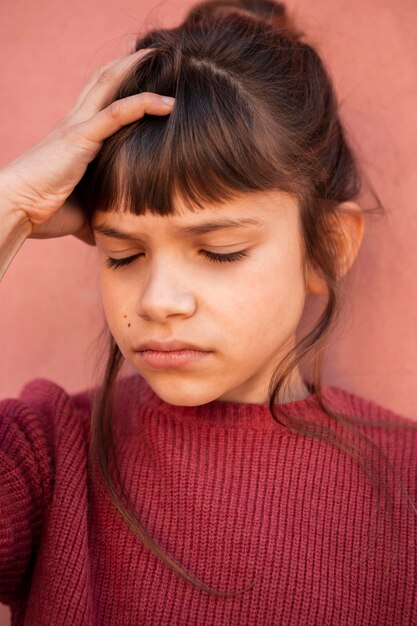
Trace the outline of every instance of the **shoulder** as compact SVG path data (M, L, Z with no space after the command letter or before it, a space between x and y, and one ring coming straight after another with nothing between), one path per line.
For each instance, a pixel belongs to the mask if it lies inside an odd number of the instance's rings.
M417 428L417 420L403 415L390 408L386 407L374 400L365 397L359 394L334 386L325 386L326 392L325 396L331 400L333 406L340 410L345 411L353 417L361 418L369 423L369 425L376 425L381 421L395 428L397 426L411 427L411 429Z
M91 390L86 390L76 394L70 394L60 385L50 380L39 378L26 383L17 398L8 398L0 400L0 426L3 431L7 429L19 432L23 435L28 445L35 448L48 447L50 453L56 445L58 440L75 429L82 432L87 439L90 419L90 406Z
M24 422L36 421L44 430L52 435L57 430L71 430L76 425L82 428L86 436L90 430L91 414L95 397L99 390L97 386L91 386L77 392L71 393L66 390L59 384L49 379L37 378L26 383L17 398L8 398L0 400L0 415L3 420L8 416L17 424ZM114 387L113 397L116 405L123 409L133 406L137 408L139 397L142 403L150 392L149 388L140 375L134 375L118 379Z
M349 417L349 422L382 449L404 461L416 458L417 444L417 420L403 415L371 399L335 386L326 386L326 397L330 402L333 409Z

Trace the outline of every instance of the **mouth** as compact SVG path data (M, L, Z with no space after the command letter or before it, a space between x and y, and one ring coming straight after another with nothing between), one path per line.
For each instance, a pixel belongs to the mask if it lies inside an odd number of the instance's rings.
M208 357L211 352L185 348L187 349L173 350L155 350L147 349L137 351L140 358L144 363L155 369L174 369L186 367L196 363Z
M151 350L163 352L168 351L179 351L183 350L200 351L208 351L204 348L190 343L177 340L163 341L151 340L141 344L134 349L137 351L142 351Z

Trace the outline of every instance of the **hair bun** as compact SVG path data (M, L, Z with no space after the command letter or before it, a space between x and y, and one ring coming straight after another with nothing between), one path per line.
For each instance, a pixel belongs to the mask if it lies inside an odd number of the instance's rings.
M255 17L274 26L285 33L289 38L297 40L304 34L295 27L293 19L288 15L286 7L284 3L273 0L207 0L198 3L192 7L186 16L185 22L190 23L198 22L205 18L226 16L233 13Z

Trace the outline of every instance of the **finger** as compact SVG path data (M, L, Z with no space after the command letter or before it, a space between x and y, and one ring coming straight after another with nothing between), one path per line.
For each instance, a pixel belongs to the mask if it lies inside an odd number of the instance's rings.
M142 49L130 54L121 56L113 59L107 63L99 67L92 75L80 93L71 111L78 109L82 104L94 85L96 85L98 81L102 80L100 77L108 75L110 71L118 66L124 67L123 66L141 57L141 56L150 49Z
M120 83L123 74L142 58L147 53L154 49L148 48L146 49L141 49L131 54L123 56L113 60L99 68L92 76L81 92L76 102L70 111L68 115L76 121L83 121L91 117L104 107L109 97Z
M75 127L78 136L82 136L88 141L100 144L107 138L124 126L141 118L147 113L154 115L165 115L171 112L176 99L149 92L144 92L130 96L114 102L87 121Z
M68 202L59 208L48 221L40 225L36 226L30 236L30 238L41 239L55 237L60 237L74 233L81 233L85 235L84 225L86 219L82 211L77 206L70 202Z

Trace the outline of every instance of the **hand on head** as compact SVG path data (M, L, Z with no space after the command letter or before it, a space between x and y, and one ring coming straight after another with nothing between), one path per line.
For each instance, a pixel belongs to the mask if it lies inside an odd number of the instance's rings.
M85 217L72 192L82 177L88 165L98 153L103 141L122 127L139 119L146 114L165 115L172 111L174 100L148 91L108 103L125 72L147 54L151 49L142 49L134 53L112 61L97 70L81 92L74 106L65 118L61 121L39 142L6 166L0 173L0 187L3 201L9 210L20 212L31 225L31 238L48 238L72 234L86 242L94 245L94 239Z

